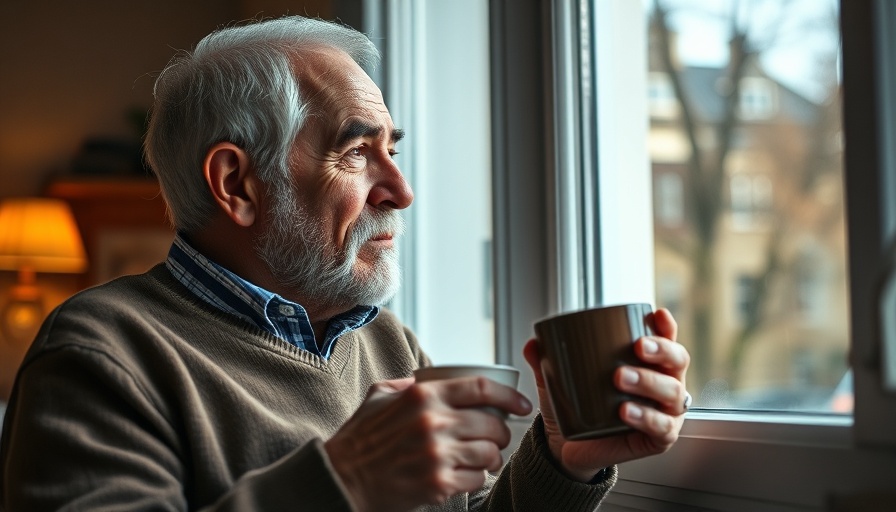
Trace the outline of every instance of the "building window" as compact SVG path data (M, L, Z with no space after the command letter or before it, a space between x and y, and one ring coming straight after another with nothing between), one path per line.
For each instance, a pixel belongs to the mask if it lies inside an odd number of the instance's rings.
M671 172L662 172L657 175L655 179L655 209L656 217L661 224L665 226L678 226L684 221L684 197L683 182L682 178L679 174Z
M665 73L654 72L648 74L648 105L651 117L664 118L673 118L678 115L679 109L679 102L675 95L674 89L668 75Z
M768 79L757 77L748 77L742 79L740 84L739 111L741 118L748 120L762 120L771 118L775 114L776 106L773 83Z
M746 230L758 227L759 223L765 220L772 208L773 200L772 182L767 176L739 174L733 175L730 179L730 203L732 219L732 228L739 230Z

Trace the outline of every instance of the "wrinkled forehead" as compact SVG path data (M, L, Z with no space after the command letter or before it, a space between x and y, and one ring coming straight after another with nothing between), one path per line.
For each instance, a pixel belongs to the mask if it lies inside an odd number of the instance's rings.
M388 111L384 104L380 90L358 64L344 51L328 47L319 47L303 50L294 57L295 70L300 86L300 92L304 101L309 103L311 117L326 119L331 122L355 116L369 119L373 121L384 116L388 117Z

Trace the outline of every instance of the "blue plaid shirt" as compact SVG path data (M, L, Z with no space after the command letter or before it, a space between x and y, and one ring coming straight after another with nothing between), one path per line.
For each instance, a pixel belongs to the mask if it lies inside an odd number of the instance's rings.
M298 347L326 359L330 356L335 342L341 335L364 326L377 316L379 309L374 306L357 306L351 310L334 317L329 321L323 342L318 345L306 311L301 305L254 285L205 257L189 244L179 233L171 247L165 264L175 278L198 297L216 308L236 316Z

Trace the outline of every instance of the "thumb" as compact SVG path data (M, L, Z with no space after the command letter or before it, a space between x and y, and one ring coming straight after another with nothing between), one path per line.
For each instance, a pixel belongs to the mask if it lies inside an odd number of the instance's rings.
M657 335L664 337L673 341L677 340L678 328L677 323L669 311L664 308L659 308L653 315L653 320Z
M541 354L539 345L536 339L530 339L524 346L523 351L523 355L533 372L536 383L540 409L548 442L548 445L555 460L560 461L562 455L563 437L556 420L553 405L547 391L541 366Z
M382 381L374 384L368 389L367 398L371 398L402 391L414 384L415 380L412 376L407 378L397 379Z
M523 351L523 355L533 372L537 386L540 388L544 388L544 380L541 367L541 355L539 346L536 339L530 339L524 346Z

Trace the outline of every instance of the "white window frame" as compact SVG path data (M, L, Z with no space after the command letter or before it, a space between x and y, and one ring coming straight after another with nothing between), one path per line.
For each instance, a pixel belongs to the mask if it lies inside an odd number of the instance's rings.
M563 52L575 52L580 2L572 0L492 0L492 46L496 199L496 265L503 265L496 281L499 352L516 363L520 346L531 334L532 322L544 315L594 301L607 303L653 296L651 285L641 278L618 278L633 269L653 269L650 221L650 194L646 148L646 79L642 1L596 0L594 16L596 55L596 148L583 147L583 127L569 122L587 120L588 113L568 111L588 103L588 87L570 83L569 63L581 65L581 57ZM709 510L756 511L834 510L834 503L846 510L862 510L862 499L891 499L896 475L896 396L883 388L877 321L876 288L886 240L896 232L896 157L893 143L878 145L877 141L896 141L896 34L896 5L884 0L842 0L841 10L843 34L844 102L852 316L852 361L855 373L856 405L854 417L700 411L689 413L680 441L666 454L621 465L619 482L601 510ZM588 203L580 194L593 194L600 201L592 217L565 222L571 216L562 210L572 202ZM645 258L635 263L620 258L618 253ZM591 177L583 164L590 160L597 174ZM592 237L593 258L588 259L588 237ZM570 179L584 186L584 190L568 186ZM572 262L581 265L578 269L564 268ZM611 130L618 138L605 137Z

